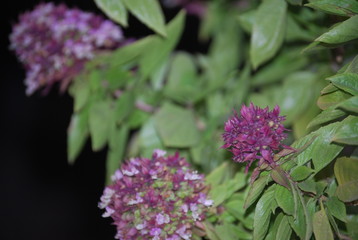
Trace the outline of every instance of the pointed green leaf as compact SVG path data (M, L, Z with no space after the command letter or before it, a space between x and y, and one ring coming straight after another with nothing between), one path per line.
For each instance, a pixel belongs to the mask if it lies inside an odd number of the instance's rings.
M355 39L358 38L358 15L356 15L337 25L330 30L319 37L315 40L321 42L331 44L339 44L347 42Z
M224 180L226 176L228 171L229 171L228 168L229 166L227 162L225 162L220 165L220 166L216 168L208 175L205 178L206 183L211 185L214 186L218 185Z
M134 101L135 101L134 97L133 92L129 91L126 91L122 93L116 101L114 107L114 117L115 119L118 124L122 122L123 120L129 116L129 114L133 112L135 105Z
M257 204L256 205L254 219L254 223L253 240L259 240L264 239L265 236L267 232L270 221L271 213L272 213L271 208L275 201L274 197L275 185L273 185L267 190L265 192L259 200Z
M250 51L250 57L253 67L256 68L273 57L277 52L280 48L284 38L285 34L286 15L287 7L287 2L280 0L266 0L261 3L255 15L254 23L252 33Z
M351 97L352 95L340 90L320 96L317 101L317 105L323 110L324 110L341 102Z
M358 113L358 96L354 96L342 102L338 105L338 108L340 108L346 111L352 112L354 113Z
M122 0L94 0L97 5L108 17L122 25L126 27L128 24L127 20L128 16L127 12L123 3Z
M338 186L336 192L339 199L345 202L350 202L358 199L358 178L357 174L358 168L358 159L342 157L337 160L334 167L334 172L338 182Z
M346 208L344 203L337 198L338 197L333 196L333 197L328 198L327 203L326 201L327 207L332 215L338 219L344 222L346 222L347 221Z
M164 16L162 11L160 5L157 0L122 0L125 5L131 13L147 26L156 32L162 35L162 36L166 36L166 32L165 25Z
M275 199L278 205L284 212L285 213L289 215L293 215L295 206L294 205L294 201L292 192L286 188L280 185L277 185L275 191Z
M311 128L322 124L327 123L343 116L347 114L345 112L341 110L336 108L337 106L334 105L334 106L329 107L323 111L318 115L308 124L307 128Z
M290 175L292 179L292 180L296 181L300 181L304 180L310 176L313 172L313 170L312 169L305 166L298 166L291 171Z
M358 95L358 74L354 73L341 73L343 74L338 74L331 77L327 78L329 80L337 87L353 95Z
M83 111L76 113L72 115L70 124L68 129L67 136L67 151L68 161L72 164L79 154L85 143L88 136L89 131L88 128L88 110L83 110Z
M290 239L291 233L292 233L292 229L290 225L289 224L288 218L287 216L283 216L283 217L277 230L276 238L274 238L278 240L280 239L284 240L285 239Z
M347 17L354 15L354 13L358 13L358 2L355 0L320 0L316 1L313 1L304 5L315 9L321 10L327 13L342 16L349 16Z
M247 209L252 203L256 201L256 200L261 194L267 184L269 177L267 174L266 176L262 176L255 181L250 187L250 189L247 196L245 200L244 208Z

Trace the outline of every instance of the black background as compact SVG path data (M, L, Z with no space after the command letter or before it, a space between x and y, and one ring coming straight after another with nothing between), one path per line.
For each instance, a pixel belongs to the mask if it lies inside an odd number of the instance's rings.
M66 132L72 112L72 98L66 94L59 94L55 86L47 96L36 93L28 98L25 94L25 87L23 83L25 72L22 66L17 60L15 54L8 50L9 42L8 37L11 31L11 27L17 20L19 14L32 9L39 3L44 1L26 0L28 1L13 1L2 4L0 36L1 45L0 114L0 240L25 239L50 240L112 239L115 234L115 227L111 225L110 219L101 218L102 211L96 207L102 193L104 184L106 151L94 153L90 150L89 140L84 150L73 166L68 166L66 158ZM188 17L186 24L186 29L177 49L193 52L206 52L206 46L198 44L196 37L199 20L195 17ZM129 28L124 31L126 36L139 38L152 32L132 17L130 17ZM101 13L92 0L68 0L66 1L53 1L57 3L64 2L70 7L77 7L83 10ZM165 10L166 19L171 20L179 9Z

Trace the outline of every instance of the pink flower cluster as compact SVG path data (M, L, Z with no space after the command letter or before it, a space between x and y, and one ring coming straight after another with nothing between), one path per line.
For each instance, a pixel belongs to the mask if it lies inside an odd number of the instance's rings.
M285 119L283 116L279 116L280 109L277 105L272 111L269 111L268 107L264 109L259 108L251 103L249 107L243 105L240 112L241 116L236 113L233 117L228 120L225 125L225 130L223 137L225 143L221 148L226 148L234 154L233 160L237 162L248 162L246 172L254 160L259 159L259 165L265 162L269 164L274 163L273 157L276 152L284 148L290 148L280 143L286 138L285 129L282 123Z
M161 150L155 150L152 159L142 158L135 158L122 165L121 169L116 171L112 178L113 184L105 188L99 207L106 210L102 217L112 217L117 228L116 239L127 240L141 239L164 240L172 240L191 239L192 232L191 231L193 225L198 221L204 220L207 208L213 204L213 201L208 199L206 195L203 191L205 188L203 176L195 171L191 170L188 163L184 158L180 158L178 153L172 156L165 156L165 152Z
M93 58L97 51L118 47L123 38L121 29L109 20L105 20L99 16L76 9L70 9L63 5L55 6L53 3L39 4L33 11L22 14L19 18L19 23L13 26L13 31L10 37L11 44L10 49L14 50L20 60L25 65L27 72L25 82L28 96L41 87L46 86L49 88L56 82L61 82L61 90L65 90L70 81L82 70L86 61Z

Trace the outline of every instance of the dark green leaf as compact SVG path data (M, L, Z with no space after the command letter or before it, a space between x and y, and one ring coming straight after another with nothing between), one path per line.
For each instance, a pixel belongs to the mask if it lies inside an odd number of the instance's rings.
M287 216L289 221L289 223L297 235L301 239L305 239L306 231L307 229L306 224L304 211L302 205L303 204L298 204L297 207L297 215L295 219L293 216Z
M350 62L345 71L347 73L358 73L358 55L356 55L356 57Z
M84 145L88 136L89 131L88 128L88 111L89 110L85 109L80 112L76 113L72 115L70 124L68 129L67 138L67 154L69 163L73 163L74 161L77 157Z
M166 103L162 107L154 116L155 126L162 140L164 145L168 147L189 147L193 146L198 143L200 137L200 133L196 125L195 119L192 111L188 110L172 104Z
M358 117L354 116L349 116L341 122L331 140L331 141L344 144L353 145L358 145Z
M122 122L124 119L128 117L131 112L133 112L135 105L134 100L135 102L133 92L129 91L126 91L122 93L116 101L114 107L114 117L116 121L118 124Z
M324 209L321 209L321 210L315 213L313 217L313 231L316 239L319 240L334 240L334 237L330 226L329 221L326 214Z
M296 181L300 181L304 180L310 176L313 172L313 170L312 169L305 166L298 166L292 170L290 174L292 179L292 180Z
M317 41L330 44L339 44L347 42L354 39L358 38L358 15L356 15L343 22L338 25L337 25L316 39L315 41Z
M284 187L279 185L277 185L275 191L275 198L278 205L285 213L289 215L293 215L294 213L294 207L295 209L293 195L291 191Z
M245 200L244 208L247 209L252 203L256 201L256 200L261 194L267 184L269 177L267 174L266 176L262 176L255 181L250 187L250 189L247 196Z
M285 34L286 15L287 5L285 1L279 0L267 0L262 2L255 14L255 16L251 40L250 52L250 56L251 62L254 68L256 68L274 56L280 48L284 38Z
M318 99L317 104L322 110L324 110L341 102L351 97L352 95L339 90L340 91L335 91L331 93L323 95Z
M92 104L89 111L89 128L91 136L92 144L92 148L95 152L103 148L107 142L108 139L110 126L112 118L112 111L110 107L110 102L106 101L99 101Z
M349 16L347 17L354 15L354 13L358 13L358 5L357 1L353 0L320 0L316 1L313 1L304 5L315 9L321 10L330 14L333 14L343 16Z
M160 5L157 0L145 0L147 1L139 0L121 0L132 14L135 16L142 22L147 26L156 32L162 35L162 36L166 36L167 31L166 33L164 17Z
M328 198L327 203L326 201L327 207L332 215L338 219L344 222L346 222L347 221L346 208L344 203L337 198L338 197L333 196L333 197Z
M281 212L275 217L274 222L271 220L271 224L268 229L268 232L265 238L265 240L274 240L278 239L276 237L279 226L284 216L285 215ZM273 225L272 223L273 222Z
M331 77L327 78L329 80L337 87L353 95L358 95L358 74L352 73L341 73L343 74L338 74Z
M95 0L95 2L100 9L104 12L105 12L108 17L126 27L128 25L127 20L128 15L122 0Z
M271 208L274 203L275 199L274 198L275 184L265 191L265 192L259 200L257 204L256 205L254 219L254 224L253 239L255 240L259 240L264 239L265 236L267 232L270 220L271 214L272 213Z

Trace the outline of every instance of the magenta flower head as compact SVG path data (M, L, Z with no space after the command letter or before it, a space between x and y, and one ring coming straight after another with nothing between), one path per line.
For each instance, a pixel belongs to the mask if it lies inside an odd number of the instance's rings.
M277 106L270 112L267 106L264 110L256 106L251 103L249 107L243 105L240 112L242 116L239 116L235 111L235 115L226 122L225 127L225 131L223 135L223 139L225 143L222 147L230 150L234 155L233 160L237 162L247 162L246 171L248 171L248 169L254 160L259 159L259 165L265 162L270 165L274 164L274 159L273 157L275 153L284 148L291 148L280 143L286 138L285 129L282 123L285 119L285 117L279 115L280 108Z
M152 159L142 158L135 158L123 164L121 169L117 170L112 177L113 183L105 188L99 207L106 210L102 217L111 217L116 225L117 229L116 239L127 240L144 239L163 240L172 240L191 239L192 231L192 227L197 224L205 218L205 213L209 207L213 204L213 201L208 199L204 191L206 188L203 175L199 174L195 171L191 170L187 161L183 158L179 157L178 153L172 156L165 156L165 152L161 150L155 150Z
M27 89L26 91L29 96L40 87L47 86L47 90L56 82L61 82L61 90L64 91L73 77L79 73L83 68L85 62L93 58L98 51L115 48L120 45L123 38L121 29L110 21L102 18L91 13L81 11L77 9L70 9L63 5L55 6L53 3L39 4L32 12L27 12L19 16L19 23L13 26L13 31L10 36L10 49L15 51L20 61L24 64L27 71L25 82Z

